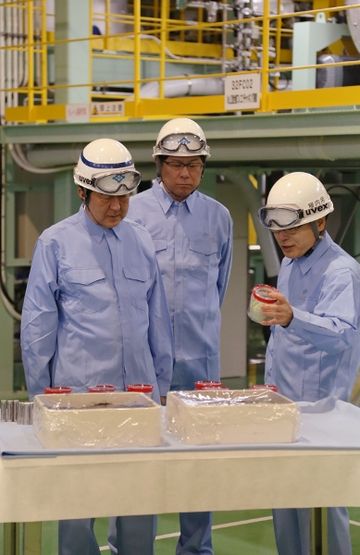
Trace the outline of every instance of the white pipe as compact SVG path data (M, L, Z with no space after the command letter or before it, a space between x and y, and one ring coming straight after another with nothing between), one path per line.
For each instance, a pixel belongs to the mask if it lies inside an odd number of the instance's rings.
M47 174L56 173L70 169L74 169L74 164L68 165L63 165L55 167L41 168L35 166L30 163L22 149L21 145L13 144L8 146L12 157L16 164L23 169L28 172L38 174Z
M197 78L195 79L187 78L168 81L165 81L164 88L164 93L167 98L190 96L203 96L220 95L224 94L224 83L222 78ZM141 98L153 98L159 96L159 83L154 81L145 84L141 89L140 94Z

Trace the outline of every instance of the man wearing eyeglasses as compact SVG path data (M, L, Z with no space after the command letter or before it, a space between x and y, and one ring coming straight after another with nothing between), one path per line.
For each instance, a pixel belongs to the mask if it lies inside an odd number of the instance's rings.
M273 185L268 196L266 205L260 209L259 216L263 225L271 230L284 255L277 283L279 291L269 295L277 301L263 308L264 316L263 325L271 325L271 334L266 353L266 382L276 385L281 393L295 401L315 401L331 396L345 401L349 399L360 361L360 265L331 239L326 230L326 218L334 209L330 196L321 182L312 174L301 172L294 172L284 176ZM283 509L273 511L276 541L279 555L308 555L310 547L310 513L308 509ZM347 510L343 508L329 508L328 513L328 555L348 555L352 553Z
M159 133L153 151L158 177L154 181L151 189L132 197L128 216L143 224L152 236L166 292L170 313L175 345L175 360L171 389L176 390L193 390L196 380L220 380L220 309L228 283L232 254L232 221L228 210L222 204L198 191L207 160L210 153L203 130L195 121L187 118L175 118L164 124ZM197 554L208 555L213 553L211 537L211 514L202 512L179 515L181 532L176 551L177 555Z
M23 307L21 333L22 354L28 390L31 396L41 393L48 386L70 386L74 392L85 391L91 386L108 383L123 391L130 383L144 383L153 385L153 397L157 402L164 401L171 382L173 359L172 332L165 294L151 237L145 228L126 219L130 193L136 190L141 178L126 147L114 139L96 139L83 149L74 172L74 180L83 203L78 213L54 225L42 233L38 240L34 253ZM116 542L119 553L129 555L152 555L155 530L154 517L150 516L120 517ZM93 530L94 519L60 521L59 526L59 555L101 555Z

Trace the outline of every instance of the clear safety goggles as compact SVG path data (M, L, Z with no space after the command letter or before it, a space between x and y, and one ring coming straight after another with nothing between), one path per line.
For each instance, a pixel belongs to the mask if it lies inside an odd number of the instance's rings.
M165 137L159 142L157 146L162 150L172 153L179 151L180 147L185 147L189 153L194 153L198 152L206 147L205 141L198 136L190 133L180 133L178 134L172 134Z
M134 191L138 186L141 180L141 174L135 170L130 170L119 173L102 172L104 173L95 174L92 179L92 186L94 187L103 193L110 194L126 195Z
M258 212L258 216L263 225L268 228L271 229L275 227L282 229L290 228L298 225L300 221L304 218L304 214L303 210L294 208L286 207L269 207L265 206L260 208Z

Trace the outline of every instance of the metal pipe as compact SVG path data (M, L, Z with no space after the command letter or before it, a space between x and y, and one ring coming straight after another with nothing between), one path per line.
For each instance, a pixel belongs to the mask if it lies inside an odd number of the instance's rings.
M165 81L163 84L163 93L164 97L168 98L188 96L219 95L224 94L224 82L222 78L194 78L196 79L186 78L188 79L179 80ZM140 94L141 98L155 98L159 96L159 82L154 81L145 84L141 89Z

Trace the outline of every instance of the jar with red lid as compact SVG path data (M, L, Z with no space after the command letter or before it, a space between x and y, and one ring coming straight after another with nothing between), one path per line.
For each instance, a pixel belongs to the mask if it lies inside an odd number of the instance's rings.
M195 383L195 390L214 389L224 389L224 387L220 381L198 381L196 382Z
M54 386L50 387L45 387L43 391L46 394L67 394L72 393L72 388L67 386Z
M274 304L277 300L270 297L269 293L278 291L277 289L269 285L263 284L259 284L253 287L250 298L248 311L248 315L251 320L257 323L262 323L260 322L267 320L262 310L263 306Z
M257 390L262 389L271 390L275 392L278 392L278 387L274 384L255 384L251 386L251 389L255 389Z
M153 391L153 386L150 384L145 384L139 383L137 384L128 384L126 388L127 392L139 392L147 394L151 394Z
M113 392L116 390L115 386L112 384L96 384L98 385L88 387L88 392L92 393L96 393Z

